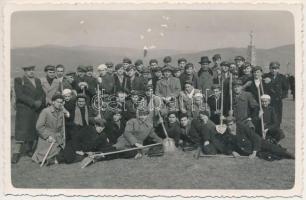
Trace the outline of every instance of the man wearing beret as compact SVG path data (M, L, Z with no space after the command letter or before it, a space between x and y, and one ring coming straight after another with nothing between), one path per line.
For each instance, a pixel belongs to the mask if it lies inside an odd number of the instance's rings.
M255 129L254 125L252 121L258 116L259 106L255 99L254 98L251 93L242 90L242 84L241 80L236 80L233 84L233 113L228 112L230 116L234 116L239 121L245 124L249 127Z
M41 83L44 91L46 95L46 103L50 105L52 101L51 100L52 96L57 92L60 92L60 81L56 78L55 67L56 66L48 65L47 65L44 70L46 74L46 76L42 78L41 79Z
M181 75L181 69L178 67L174 67L173 70L173 77L175 77L179 79Z
M15 130L15 145L13 149L13 153L11 162L14 164L18 162L20 157L23 152L30 156L32 156L35 141L37 140L37 132L35 127L38 116L41 110L45 107L46 99L45 94L39 79L35 77L35 66L28 66L22 68L24 71L24 77L19 77L14 79L14 87L16 102L16 107Z
M241 56L236 56L234 60L236 64L236 68L238 69L239 77L242 77L243 75L243 67L245 60L245 58Z
M138 76L136 75L137 71L135 66L131 64L132 65L129 65L126 71L126 72L129 77L130 82L131 90L134 90L139 92L144 93L145 89L145 80L142 76Z
M47 164L53 164L57 163L56 157L59 153L65 147L64 122L64 116L69 118L69 113L65 110L63 106L64 102L64 99L62 95L57 93L52 96L52 104L48 107L43 110L40 114L36 124L36 128L39 134L38 142L37 147L31 159L37 163L41 163L48 150L52 143L54 143L47 157Z
M206 89L210 89L213 84L213 73L209 66L209 65L211 62L207 56L203 56L202 58L201 56L201 61L199 62L201 65L201 67L199 71L198 72L198 89L200 89L204 95L206 91Z
M113 75L108 73L107 68L108 67L104 64L102 64L97 67L98 75L97 82L98 80L99 85L99 89L104 91L104 94L109 94L109 95L113 93L114 89L114 77Z
M131 119L126 123L125 131L124 131L123 135L118 138L118 142L114 145L113 146L117 149L124 149L134 147L141 147L143 146L143 142L148 138L152 138L154 142L160 142L163 140L162 139L158 137L154 131L153 125L151 120L149 118L149 110L145 109L141 110L139 110L137 118ZM129 156L133 157L136 156L138 157L141 154L137 152Z
M169 65L168 65L162 69L164 77L161 80L157 81L156 88L156 92L155 90L156 95L161 97L164 101L166 103L171 99L169 98L174 98L176 99L178 97L181 90L181 86L180 81L178 78L172 76L172 67Z
M282 100L287 97L288 93L289 86L288 81L284 75L280 73L279 72L280 65L279 62L271 62L269 68L270 66L270 72L264 75L264 81L267 85L267 89L266 93L270 95L271 99L271 105L274 109L278 118L279 123L283 122L282 121L282 109L283 105L282 104Z
M226 153L231 154L235 157L244 156L249 156L250 160L257 156L269 160L271 159L272 155L279 157L279 159L284 158L290 159L294 159L294 155L288 152L283 148L281 146L272 144L266 141L261 138L251 129L243 124L234 117L227 117L225 121L226 121L227 129L223 136L224 142L226 146Z

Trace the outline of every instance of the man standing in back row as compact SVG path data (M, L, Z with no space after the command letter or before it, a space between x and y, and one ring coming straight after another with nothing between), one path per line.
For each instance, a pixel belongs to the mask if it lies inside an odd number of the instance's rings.
M270 95L271 99L271 105L274 109L278 118L279 125L281 124L282 120L282 100L287 97L288 93L289 85L287 80L285 76L284 75L279 73L280 63L278 62L271 62L269 68L270 66L270 72L264 75L264 80L267 85L267 89L266 93Z
M41 83L39 79L35 77L34 70L35 72L35 66L28 66L23 68L24 72L24 76L14 79L14 88L16 96L16 108L15 131L15 136L16 144L13 150L13 154L11 162L14 164L18 162L20 157L23 152L31 157L34 149L34 144L37 139L36 124L37 119L40 112L44 107L46 98Z

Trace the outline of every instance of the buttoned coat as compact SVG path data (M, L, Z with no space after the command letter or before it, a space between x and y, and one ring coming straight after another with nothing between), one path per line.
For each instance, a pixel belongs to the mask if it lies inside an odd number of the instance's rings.
M40 114L36 124L36 128L38 132L39 136L38 140L37 147L32 157L33 160L38 163L42 161L49 148L51 144L51 143L47 141L47 140L49 136L53 137L56 141L54 145L52 147L48 155L47 159L49 159L57 155L60 151L65 145L65 138L63 126L63 116L64 118L63 112L55 109L54 106L50 106L46 108L40 113Z
M14 86L16 102L16 108L15 131L15 139L18 141L32 141L37 138L36 123L40 111L44 108L46 99L45 94L42 87L41 82L38 78L35 78L35 87L29 79L24 76L24 77L15 78L14 82ZM39 108L35 107L34 102L36 101L41 101L41 105Z

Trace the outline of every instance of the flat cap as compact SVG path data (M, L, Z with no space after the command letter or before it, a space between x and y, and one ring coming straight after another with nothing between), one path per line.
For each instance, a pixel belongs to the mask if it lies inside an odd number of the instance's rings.
M31 66L25 66L21 67L22 69L26 71L27 70L35 69L35 66L33 65L29 65Z
M123 64L122 63L118 63L115 67L115 70L118 70L123 67Z
M52 96L51 100L54 101L58 99L63 99L64 101L64 99L63 95L57 92L58 93L56 93Z
M164 64L165 62L166 64L171 62L172 60L173 59L169 56L166 56L163 60Z
M230 65L230 63L226 61L224 61L220 63L220 66L225 66L229 67Z
M68 71L66 74L66 76L74 76L75 74L76 73L72 71Z
M269 66L271 67L269 68L280 68L280 63L278 61L275 61L271 62Z
M139 117L140 116L149 115L149 113L150 113L148 109L144 107L142 107L142 108L138 110Z
M241 56L236 56L234 60L236 61L241 60L241 61L245 61L245 58Z
M242 81L238 79L239 80L235 80L233 83L233 87L234 86L238 85L236 86L240 85L243 85L243 82Z
M202 110L198 113L204 115L205 115L209 117L210 115L208 111L206 110Z
M133 64L132 63L132 62L130 58L125 57L124 59L123 57L123 63Z
M44 70L45 72L50 71L55 71L55 66L50 65L46 65L48 66L45 66Z
M155 59L151 59L149 62L150 66L152 63L157 63L158 65L158 61Z
M182 62L186 62L185 63L188 61L184 58L179 58L178 60L178 64Z
M143 61L140 59L139 59L135 61L135 66L138 66L143 64Z
M87 99L87 96L84 94L81 93L77 94L76 100L77 99L82 98Z
M158 67L160 66L153 68L152 71L154 73L160 71L162 71L162 67Z
M259 70L262 71L262 67L260 66L254 66L253 68L253 72L255 72Z
M176 72L181 71L181 68L177 67L173 67L173 72Z
M77 71L80 72L87 72L87 70L86 66L80 65L77 67Z

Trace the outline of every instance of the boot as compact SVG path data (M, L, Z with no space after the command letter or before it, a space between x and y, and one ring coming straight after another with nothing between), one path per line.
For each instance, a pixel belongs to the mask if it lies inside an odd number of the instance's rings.
M13 153L11 160L12 165L13 164L17 164L21 156L20 153Z

